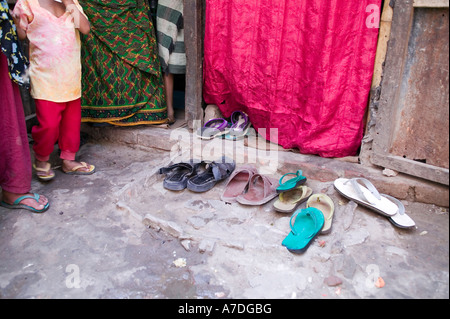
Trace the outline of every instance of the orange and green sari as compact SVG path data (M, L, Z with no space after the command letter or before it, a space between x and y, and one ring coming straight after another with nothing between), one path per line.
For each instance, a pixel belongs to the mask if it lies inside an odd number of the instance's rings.
M91 24L91 32L86 36L82 36L82 122L107 123L120 126L130 126L144 124L159 124L167 122L167 114L163 83L154 28L149 16L149 7L146 0L114 0L110 1L94 0L79 0Z

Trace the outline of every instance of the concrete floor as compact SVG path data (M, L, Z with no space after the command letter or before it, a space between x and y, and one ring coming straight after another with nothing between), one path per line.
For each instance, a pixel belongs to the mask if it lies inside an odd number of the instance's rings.
M56 179L47 183L42 183L33 178L32 190L44 194L51 200L51 208L40 216L23 210L11 211L0 207L0 298L134 298L193 298L197 299L298 298L322 299L403 298L432 299L449 298L449 209L430 204L403 201L409 214L418 226L413 230L402 230L394 227L386 218L346 200L333 189L332 183L309 178L307 183L315 192L326 193L333 199L336 209L332 232L318 237L303 255L291 254L280 244L289 231L289 216L275 212L270 202L262 206L246 207L239 204L226 204L219 199L225 183L221 182L208 192L199 194L188 191L172 192L162 188L163 177L156 172L170 161L170 152L133 144L125 145L112 141L89 139L78 154L79 159L97 165L97 172L91 176L68 176L57 169ZM277 178L288 169L279 162L273 176ZM375 282L381 276L386 286L377 289ZM52 162L57 167L59 163L55 153Z

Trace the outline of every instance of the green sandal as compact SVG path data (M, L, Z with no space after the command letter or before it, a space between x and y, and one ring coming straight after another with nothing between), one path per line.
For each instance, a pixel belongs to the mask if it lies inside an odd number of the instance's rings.
M277 187L277 193L280 193L288 191L293 189L296 187L301 185L305 183L307 179L306 177L302 175L302 172L303 171L299 170L295 173L288 173L282 176L279 181L280 186ZM286 180L283 184L283 180L286 176L290 176L288 175L292 175L296 176L296 177Z
M3 201L0 202L0 206L10 209L23 209L31 211L35 213L42 213L46 211L49 207L49 203L46 204L43 209L39 210L27 205L21 204L19 203L23 200L29 198L36 200L36 202L39 202L40 195L35 193L34 192L32 197L32 195L25 195L20 197L15 200L13 204L9 204Z
M285 239L283 240L282 245L286 247L290 251L294 253L303 253L307 249L309 245L321 230L323 228L325 221L324 217L321 211L313 207L298 210L294 213L290 220L291 231Z

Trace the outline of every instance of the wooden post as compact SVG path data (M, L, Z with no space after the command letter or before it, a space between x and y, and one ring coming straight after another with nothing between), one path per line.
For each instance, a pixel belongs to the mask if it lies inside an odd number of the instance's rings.
M186 70L185 106L186 120L190 129L193 129L194 121L198 120L202 121L203 117L203 97L202 93L203 87L203 9L203 0L184 0L184 27L187 65Z

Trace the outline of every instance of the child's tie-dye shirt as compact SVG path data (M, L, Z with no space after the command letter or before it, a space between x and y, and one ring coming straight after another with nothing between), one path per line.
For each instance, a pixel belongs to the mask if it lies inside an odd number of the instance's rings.
M18 0L13 13L15 16L19 17L20 27L26 31L29 42L30 53L30 67L29 74L31 82L31 94L33 98L38 99L56 102L65 102L74 100L81 97L81 66L80 53L81 45L79 33L75 27L76 19L73 19L70 13L66 11L62 16L57 17L45 8L41 7L38 0ZM84 14L82 9L77 0L74 0L75 6Z

